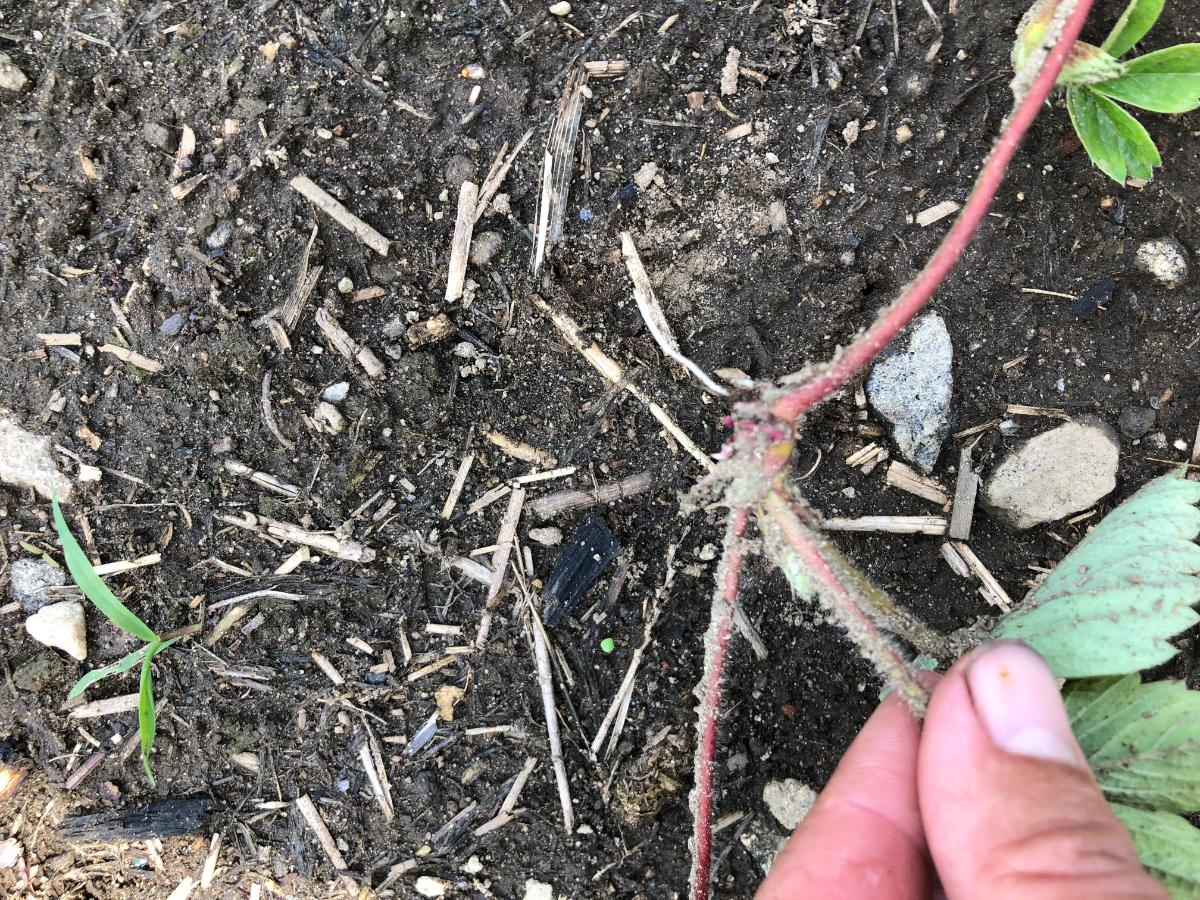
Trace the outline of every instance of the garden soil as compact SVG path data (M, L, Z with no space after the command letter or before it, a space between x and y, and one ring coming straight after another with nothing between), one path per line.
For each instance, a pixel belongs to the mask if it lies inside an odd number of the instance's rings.
M154 663L159 722L152 788L127 745L136 714L72 719L65 695L82 672L114 661L137 646L90 608L84 665L31 641L11 604L0 613L0 742L30 776L0 807L0 830L20 841L35 897L161 897L200 872L214 834L222 839L208 896L345 896L348 888L292 801L310 797L356 885L385 888L404 898L436 878L449 896L523 898L531 878L563 897L669 898L686 892L695 687L722 521L717 507L684 517L679 503L703 472L633 396L612 390L536 307L535 297L570 315L708 453L722 446L727 410L659 354L634 305L618 234L631 232L683 349L704 367L775 379L832 353L903 287L932 252L951 220L920 226L912 217L944 201L963 202L1010 104L1008 49L1023 3L932 0L941 30L918 2L577 2L566 18L532 2L170 2L0 0L0 46L28 83L0 93L0 409L51 441L64 472L93 466L66 515L92 558L109 562L160 554L162 561L109 578L131 608L158 631L203 626ZM972 440L984 476L1005 452L1057 420L1023 415L1001 430L1010 402L1098 416L1115 426L1123 409L1154 410L1149 436L1123 439L1117 488L1088 518L1016 532L978 515L970 546L1014 597L1061 558L1110 507L1190 453L1198 419L1196 281L1170 289L1136 272L1133 253L1142 240L1170 235L1195 251L1200 116L1143 116L1166 162L1149 186L1120 188L1090 166L1058 102L1033 127L976 241L934 301L954 340L953 431L991 427L947 442L932 476L952 491L960 448ZM880 684L844 637L761 560L752 564L743 602L769 653L760 661L739 638L732 655L719 751L716 895L749 898L762 877L760 850L783 833L761 801L764 784L790 776L820 789L879 696ZM485 649L471 653L488 591L449 563L495 544L508 497L470 511L492 486L558 465L572 476L531 483L518 532L535 594L563 550L528 537L534 527L557 527L568 540L592 514L602 516L622 551L568 616L548 630L576 828L564 834L521 590L503 593ZM888 436L849 388L805 421L796 463L800 489L823 515L936 514L938 508L844 462L855 449ZM943 631L994 613L971 582L947 568L934 536L842 535L838 546L906 607ZM536 278L529 271L546 133L573 65L626 60L623 77L589 79L562 235ZM73 815L138 811L155 801L199 798L211 804L199 830L163 840L69 841L63 825ZM483 181L498 153L534 132L478 222L465 299L444 300L460 183ZM0 590L15 560L58 551L46 502L12 487L0 490ZM274 574L299 548L228 523L250 512L367 546L374 560L355 564L316 548L288 574ZM589 489L649 471L652 490L538 522L529 503L562 488ZM661 604L618 741L591 759L588 748L631 661L653 603ZM303 173L391 242L383 257L288 186ZM315 287L283 349L266 319L294 290L310 240ZM323 308L383 365L380 378L346 359L315 322ZM1197 39L1200 10L1171 2L1148 47ZM479 836L529 756L538 760L509 823ZM395 816L387 820L363 767L364 750L383 762ZM228 469L231 459L297 487L288 498ZM1117 288L1098 308L1079 309L1071 299L1111 277ZM87 701L135 692L133 674L90 687ZM466 454L475 456L452 517L441 512ZM1123 4L1099 1L1089 35L1097 41ZM1174 674L1192 676L1196 646L1184 636ZM433 339L415 347L405 330L439 316ZM65 780L99 749L108 755L70 790ZM442 698L443 714L429 743L413 745ZM79 334L79 346L51 347L40 334ZM493 443L498 434L527 446L520 460ZM0 891L11 897L20 868L0 869ZM245 614L213 640L218 622L235 607ZM126 363L104 344L140 353Z

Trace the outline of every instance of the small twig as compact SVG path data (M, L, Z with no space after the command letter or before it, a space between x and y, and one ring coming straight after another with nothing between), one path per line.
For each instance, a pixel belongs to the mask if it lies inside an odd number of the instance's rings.
M479 198L479 186L470 181L464 181L460 187L455 225L452 239L445 298L447 302L455 301L462 297L474 223L477 218L477 205Z
M390 242L377 231L352 213L341 203L306 176L297 174L289 183L290 186L341 225L359 240L381 255L388 256Z
M997 607L1005 614L1011 611L1012 600L1004 589L970 547L964 542L954 541L953 545L964 562L980 581L983 587L983 593L988 602Z
M574 815L569 783L563 757L547 642L540 619L527 592L526 597L539 686L542 697L552 764L555 774L563 817L564 832L570 836L574 830Z
M264 375L262 384L260 402L264 422L275 437L284 447L290 450L295 448L295 443L284 437L279 428L274 417L270 390L272 373L269 369Z
M979 478L973 470L971 458L972 446L967 446L960 451L959 468L948 534L954 540L967 541L970 536L979 483Z
M338 538L334 535L306 530L296 525L245 512L241 517L224 513L216 513L215 518L232 525L261 534L267 534L284 541L304 544L341 559L353 562L366 563L373 561L376 555L374 550L354 540Z
M729 395L729 391L715 383L700 367L682 353L671 328L658 302L636 246L629 232L622 232L620 236L623 256L633 287L635 301L650 335L667 356L682 366L713 394L724 397Z
M475 459L475 452L468 452L462 459L454 481L441 513L442 519L448 519L452 516L465 485L466 481Z
M474 645L477 649L486 645L495 608L499 605L499 598L510 556L514 545L516 530L524 504L525 488L517 487L512 490L507 509L501 523L496 549L491 560L491 577L488 587L488 595L479 630Z
M645 405L651 414L682 447L708 471L715 469L715 464L675 422L661 406L652 400L638 387L626 379L624 369L593 342L587 343L581 338L579 325L569 316L556 310L543 300L535 296L535 305L545 313L568 341L600 374L632 395Z
M378 378L386 374L386 369L371 349L355 341L340 324L328 308L324 307L317 310L314 318L317 325L326 336L336 351L349 361L357 361L371 378Z
M501 186L516 158L531 138L534 132L532 128L525 133L512 151L502 162L494 163L492 168L480 187L478 198L475 208L475 223L482 217Z
M592 490L571 489L560 491L538 498L529 504L530 513L539 519L550 518L567 512L618 501L650 490L654 484L653 475L649 472L642 472L617 481L598 486Z
M347 872L348 866L323 820L307 793L296 800L295 805L331 864L338 873L347 888L356 895L359 887Z
M225 470L235 475L246 478L264 488L287 498L294 499L298 497L301 490L296 486L268 473L255 470L240 461L230 458L226 458L223 463Z
M882 532L898 534L914 534L945 535L947 528L947 520L940 516L865 516L853 519L832 517L822 520L822 527L829 531L870 532Z
M164 365L130 349L106 343L97 348L101 352L114 356L122 361L141 369L155 374L160 373L164 370Z

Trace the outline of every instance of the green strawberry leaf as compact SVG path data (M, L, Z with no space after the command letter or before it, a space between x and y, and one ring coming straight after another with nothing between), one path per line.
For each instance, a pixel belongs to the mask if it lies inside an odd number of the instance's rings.
M1112 679L1091 679L1069 682L1063 693L1074 732L1105 795L1113 801L1153 811L1187 813L1200 809L1200 693L1189 690L1181 682L1163 681L1142 684L1138 674Z
M1173 474L1154 480L1110 514L1067 556L1021 606L997 622L993 637L1022 639L1042 655L1057 676L1071 678L1124 675L1167 661L1178 652L1169 639L1200 620L1192 606L1200 602L1200 549L1192 542L1200 532L1200 484Z
M1195 900L1200 897L1200 831L1183 818L1172 813L1150 812L1114 803L1111 807L1115 815L1130 832L1138 857L1147 870L1166 886L1174 900Z
M1149 32L1159 17L1165 5L1165 0L1131 0L1112 30L1100 47L1116 58L1125 54Z
M1114 100L1153 112L1166 113L1183 113L1200 107L1200 42L1174 46L1138 57L1125 64L1125 73L1119 77L1093 85L1093 90Z
M149 643L158 640L155 632L117 599L96 572L90 561L70 532L58 502L54 498L52 505L55 523L69 572L85 595L106 617L123 630Z

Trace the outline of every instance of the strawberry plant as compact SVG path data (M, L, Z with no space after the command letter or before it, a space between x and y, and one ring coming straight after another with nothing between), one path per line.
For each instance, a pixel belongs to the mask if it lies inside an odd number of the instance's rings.
M926 266L876 321L827 362L765 387L733 408L732 435L715 470L697 491L699 501L720 490L729 513L712 604L699 697L694 784L690 799L694 822L691 900L707 900L710 891L715 760L723 678L750 525L757 524L765 554L780 567L798 597L814 597L846 631L862 654L920 717L928 696L901 641L925 656L951 660L986 636L1020 638L1042 653L1058 676L1068 678L1067 701L1080 742L1116 814L1129 828L1142 861L1179 897L1200 895L1200 832L1178 814L1200 808L1194 773L1200 760L1200 736L1192 736L1200 697L1173 683L1142 684L1136 673L1177 653L1169 639L1200 620L1193 608L1200 600L1200 547L1193 542L1200 530L1200 485L1174 475L1154 482L1105 519L1018 609L993 626L944 637L931 632L855 570L820 531L820 516L806 505L788 474L804 416L862 371L930 299L980 226L1020 141L1068 65L1073 79L1089 65L1093 73L1084 102L1104 106L1117 97L1181 109L1191 88L1189 47L1137 65L1116 60L1143 36L1156 19L1163 3L1132 2L1103 48L1081 49L1077 42L1092 0L1041 0L1022 24L1013 88L1015 105L959 216ZM1112 126L1100 128L1110 141Z
M1127 60L1120 60L1155 26L1166 0L1132 0L1100 47L1077 40L1058 80L1066 90L1066 103L1073 127L1093 163L1114 181L1124 184L1128 177L1150 181L1154 168L1163 162L1155 143L1143 125L1123 107L1130 106L1152 112L1174 114L1200 108L1200 43L1180 44ZM1023 21L1013 52L1014 67L1022 68L1032 48L1039 46L1060 4L1055 0L1047 0L1036 5Z

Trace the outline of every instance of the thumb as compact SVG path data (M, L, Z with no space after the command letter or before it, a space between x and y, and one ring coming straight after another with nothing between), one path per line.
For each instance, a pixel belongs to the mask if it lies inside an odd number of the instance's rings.
M1068 898L1167 898L1167 892L1141 868L1129 835L1110 811L1075 740L1054 678L1042 658L1021 643L1000 642L985 645L956 664L938 685L931 700L918 757L919 804L932 858L950 900L1064 900Z

